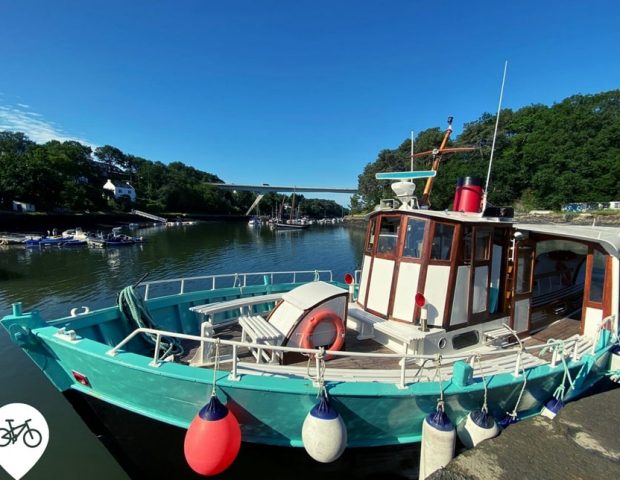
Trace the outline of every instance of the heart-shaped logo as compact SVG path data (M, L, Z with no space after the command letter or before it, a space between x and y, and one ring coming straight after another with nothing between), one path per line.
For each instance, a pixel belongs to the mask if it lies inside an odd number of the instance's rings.
M49 430L47 422L41 413L32 406L21 403L11 403L0 408L0 464L8 474L16 480L21 479L38 461L43 454L47 446L49 438Z

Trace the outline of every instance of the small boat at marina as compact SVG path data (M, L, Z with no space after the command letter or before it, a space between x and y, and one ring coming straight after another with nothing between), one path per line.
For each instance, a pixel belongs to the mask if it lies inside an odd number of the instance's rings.
M114 227L111 232L105 235L101 233L87 237L86 241L89 246L99 248L112 247L127 246L145 242L143 237L134 237L120 233L120 227Z
M291 231L298 231L307 229L310 225L307 223L296 223L292 222L290 223L281 222L277 222L272 225L276 230Z
M193 469L203 444L213 447L227 441L227 459L234 459L237 442L304 449L320 463L336 460L345 448L388 448L421 443L423 452L440 448L429 440L428 425L440 415L444 425L456 426L462 443L475 443L467 422L484 416L487 425L509 424L550 411L589 392L597 382L619 370L618 324L620 281L620 228L516 223L510 208L486 206L481 182L473 176L458 180L453 210L435 211L427 208L434 173L386 172L385 177L395 177L394 198L383 200L368 217L361 268L338 280L329 270L236 273L138 282L119 293L118 304L96 310L73 311L60 318L45 320L38 311L26 311L19 302L0 322L11 337L65 396L99 402L170 428L186 431L185 442L172 443L154 433L152 441L183 452ZM210 433L223 424L240 435L214 434L192 440L200 421ZM421 203L414 194L413 178L427 178ZM427 153L436 159L450 149L439 148ZM211 424L205 402L219 415Z

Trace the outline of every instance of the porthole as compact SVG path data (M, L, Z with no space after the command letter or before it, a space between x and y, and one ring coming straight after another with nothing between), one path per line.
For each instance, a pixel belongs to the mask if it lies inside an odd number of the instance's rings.
M445 337L442 337L438 342L438 347L439 349L443 349L446 347L447 343L447 341Z

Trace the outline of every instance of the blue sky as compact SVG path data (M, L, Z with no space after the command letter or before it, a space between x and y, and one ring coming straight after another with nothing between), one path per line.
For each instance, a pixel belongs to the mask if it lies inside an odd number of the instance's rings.
M34 141L74 138L92 145L111 144L128 153L167 163L177 160L215 174L227 182L313 186L355 187L365 165L375 160L380 149L397 147L413 131L444 125L447 116L454 115L457 134L464 123L496 110L504 60L509 60L504 106L514 108L535 103L551 104L575 93L585 94L620 88L620 2L614 1L370 1L307 0L201 1L60 1L5 1L0 4L0 129L24 130ZM343 202L349 197L332 195Z

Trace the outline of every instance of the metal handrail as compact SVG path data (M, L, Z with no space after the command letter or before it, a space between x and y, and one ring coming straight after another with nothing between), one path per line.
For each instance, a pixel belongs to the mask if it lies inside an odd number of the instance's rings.
M367 352L337 351L281 346L236 341L217 338L186 334L149 328L137 328L105 354L115 356L121 348L138 335L145 333L156 335L156 342L158 346L162 337L168 337L201 342L216 343L222 345L230 345L233 349L233 357L232 370L230 374L230 379L238 379L238 364L237 351L239 347L260 349L275 352L293 352L317 356L321 354L340 357L383 358L399 359L400 367L394 371L400 370L399 388L405 388L406 370L407 361L418 360L422 361L437 360L438 355L425 355L404 353L381 353ZM515 349L518 353L515 360L516 366L514 371L520 365L522 352L531 352L545 348L550 349L564 348L565 341L558 340L550 343ZM497 355L497 352L466 352L465 354L441 355L442 360L461 360L470 362L472 357L476 356L481 357ZM153 359L150 365L154 367L160 366L162 361L159 357L159 348L155 348ZM577 352L575 347L572 357L577 361ZM574 340L575 345L579 340ZM420 368L416 374L420 374Z
M600 321L598 325L597 324L596 334L593 342L592 349L591 353L594 354L597 347L599 343L602 330L606 329L604 325L609 324L609 329L612 335L617 337L618 335L616 321L615 323L616 318L616 314L611 314Z
M319 279L323 276L327 276L329 282L333 282L333 272L330 270L305 270L301 271L282 271L260 272L251 272L200 276L158 280L146 282L142 282L141 285L145 289L144 294L144 299L147 300L159 297L150 297L151 286L178 283L179 287L178 294L187 293L186 288L187 282L200 281L211 281L211 286L210 290L215 290L217 280L228 279L232 280L234 287L244 288L248 286L248 278L255 277L263 277L268 276L270 283L274 284L274 277L288 275L292 277L292 283L296 283L298 276L305 275L312 275L313 280Z

